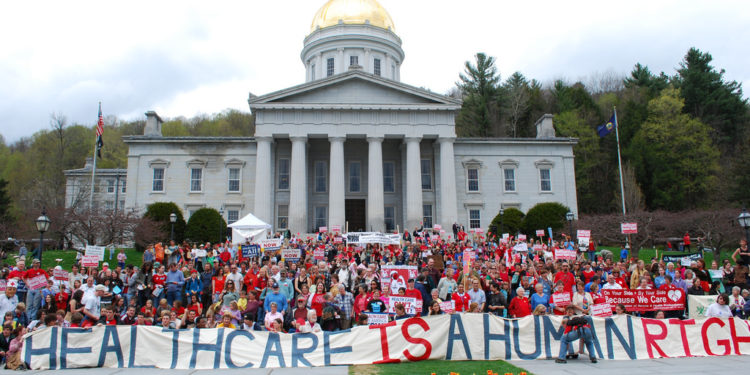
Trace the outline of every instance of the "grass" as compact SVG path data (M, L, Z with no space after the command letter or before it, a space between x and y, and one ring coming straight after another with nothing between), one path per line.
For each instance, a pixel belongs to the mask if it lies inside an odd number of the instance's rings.
M76 250L45 250L42 255L42 269L48 269L60 264L63 268L63 269L70 270L76 259ZM142 253L132 249L125 249L128 264L140 265L142 261ZM109 263L113 269L116 265L116 254L119 253L119 248L113 256L111 262L109 259L110 252L108 248L105 253L104 261ZM17 251L8 252L8 258L4 260L5 263L14 264L14 258L19 255ZM31 257L31 252L30 250L27 260L27 265L30 265ZM62 259L62 261L58 263L56 259Z
M643 260L648 264L655 255L657 249L649 248L642 248L639 252L639 259ZM663 248L658 248L659 256L665 255L676 256L695 253L699 251L696 248L688 252L681 252L677 251L665 252ZM620 247L607 247L603 246L599 249L606 249L612 251L615 260L619 260ZM723 249L720 254L721 262L725 259L731 259L731 257L733 250L727 249ZM714 259L714 252L705 252L704 257L707 267L710 267L711 263ZM722 265L720 261L718 265Z
M526 370L512 365L504 361L499 360L495 361L455 361L433 360L427 360L416 362L407 362L392 364L371 365L349 366L349 375L399 375L403 374L422 375L448 375L452 374L469 375L485 375L490 373L502 375L508 373L516 375L523 373L528 373Z

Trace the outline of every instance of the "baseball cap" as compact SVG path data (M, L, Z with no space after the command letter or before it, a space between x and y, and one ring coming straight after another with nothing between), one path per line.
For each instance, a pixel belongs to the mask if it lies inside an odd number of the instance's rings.
M103 285L96 285L94 289L96 290L94 291L106 291L107 289L107 287Z
M273 282L272 284L272 288L278 288L279 286L280 285L276 282Z

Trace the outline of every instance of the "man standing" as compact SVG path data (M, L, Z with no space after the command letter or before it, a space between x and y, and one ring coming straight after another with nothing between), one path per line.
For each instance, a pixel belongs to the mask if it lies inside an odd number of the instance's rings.
M346 330L352 326L353 314L354 297L351 293L347 291L344 285L338 284L339 293L334 299L334 303L341 311L341 329Z
M167 302L171 307L175 300L181 300L181 296L180 293L185 282L184 275L181 271L178 271L177 267L177 263L171 263L169 266L169 271L167 274L165 283L167 288Z
M35 318L40 307L42 299L41 290L43 288L33 289L29 287L26 299L26 303L28 311L30 317ZM49 278L45 270L40 269L40 263L39 259L34 259L32 263L32 268L27 271L26 272L24 280L28 287L30 280L42 275L45 279Z
M277 305L277 311L284 315L288 307L287 300L286 296L280 293L278 281L272 280L271 289L272 287L272 293L266 294L264 304L264 308L266 312L271 312L271 303L275 302Z
M279 285L280 292L285 296L287 300L287 304L291 304L291 300L294 295L294 289L293 285L292 280L287 278L287 270L282 268L279 272L279 279L277 282Z
M235 263L230 266L230 272L227 276L226 274L226 279L227 281L231 280L237 288L237 292L239 292L239 288L240 288L243 282L243 275L238 271L238 267Z
M480 311L484 311L486 300L486 296L484 291L480 287L480 283L478 279L472 279L472 288L468 292L470 298L470 302L476 302Z
M564 291L569 293L573 293L573 288L575 284L575 278L573 274L569 270L569 263L562 263L562 270L557 273L554 278L554 284L561 280L563 283Z
M86 326L91 326L96 324L99 322L101 315L101 298L104 294L107 289L107 287L103 285L96 285L93 294L84 294L84 297L82 299L82 303L84 306L83 313L85 318L87 322Z
M26 273L25 266L25 260L19 258L16 262L16 267L8 274L7 278L8 280L13 279L17 279L17 287L16 294L19 301L25 301L26 293L26 285L24 281Z

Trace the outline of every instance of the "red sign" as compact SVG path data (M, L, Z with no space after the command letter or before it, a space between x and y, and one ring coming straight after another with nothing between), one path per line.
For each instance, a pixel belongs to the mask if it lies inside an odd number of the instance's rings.
M524 234L519 234L518 236L518 240L521 241L525 241L527 240L527 236Z
M545 233L546 232L542 229L538 229L540 230L536 230L536 236L539 237L544 237Z
M325 257L325 249L323 248L318 248L314 249L314 259L319 260L323 260Z
M27 280L27 283L30 289L34 290L41 289L45 288L47 285L47 280L45 276L43 275L39 275L35 277Z
M552 296L552 302L554 303L555 307L564 307L568 306L571 302L571 294L567 292L559 292L557 293L553 293Z
M343 243L343 237L337 236L335 238L334 236L333 242L334 244L338 244Z
M576 260L576 252L575 250L571 250L558 248L559 249L555 249L554 253L555 259L560 260Z
M328 231L328 228L326 226L322 226L320 227L319 228L319 233L324 233Z
M66 281L70 280L69 279L68 271L55 269L53 272L53 276L55 280Z
M624 234L637 234L638 232L637 223L621 223L621 233Z
M685 293L682 289L664 290L623 290L606 289L601 292L611 306L619 304L623 304L628 311L645 311L668 310L681 310L685 308Z
M442 228L440 224L434 224L433 226L433 230L436 231L440 231Z
M589 230L577 230L577 238L590 238L591 236L591 231Z
M601 317L608 317L613 315L612 310L613 310L611 305L610 304L605 302L605 303L590 305L590 311L592 316Z
M84 255L81 260L81 263L83 267L98 267L99 263L99 259L98 255Z
M331 227L331 231L337 233L341 233L341 226L339 225L332 225Z

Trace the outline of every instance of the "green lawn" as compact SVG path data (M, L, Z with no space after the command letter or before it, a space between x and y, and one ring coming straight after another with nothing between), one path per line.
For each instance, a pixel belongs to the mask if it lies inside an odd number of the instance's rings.
M75 262L76 256L76 250L45 250L42 255L42 268L46 269L51 268L59 264L65 269L69 270ZM140 266L142 259L142 253L134 250L135 249L124 249L128 259L126 263ZM110 252L108 248L105 253L105 257L104 261L108 262L113 269L116 265L116 254L119 253L119 248L113 256L111 262L109 259ZM4 263L10 264L14 264L14 258L18 255L17 251L8 253L8 258L4 260ZM29 256L27 259L27 265L31 259L29 250ZM56 259L62 259L62 261L58 263Z
M656 255L656 249L650 248L644 248L639 251L639 259L646 261L647 263ZM659 249L659 256L666 255L675 255L675 256L698 252L695 248L689 252L684 252L674 251L665 253L663 249ZM730 261L733 250L727 249L723 249L720 254L721 260L730 259ZM603 246L599 248L611 250L616 261L619 257L620 247L609 247ZM704 252L704 259L709 267L714 258L714 252Z
M516 375L523 373L528 373L526 370L512 365L504 361L454 361L432 360L427 360L416 362L406 362L393 364L371 365L350 366L349 371L349 375L399 375L403 374L424 375L448 375L455 373L462 375L487 375L489 370L490 372L502 375L508 373Z

